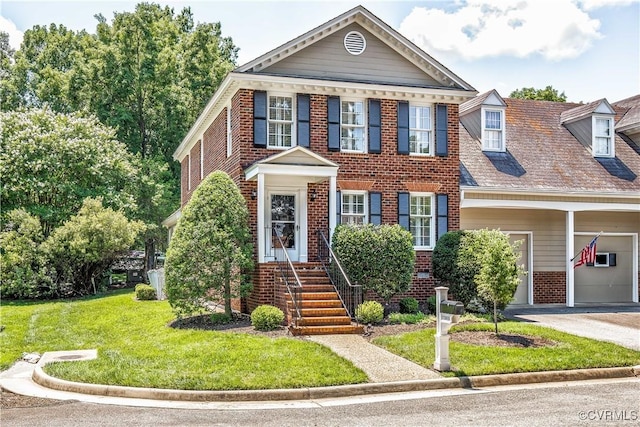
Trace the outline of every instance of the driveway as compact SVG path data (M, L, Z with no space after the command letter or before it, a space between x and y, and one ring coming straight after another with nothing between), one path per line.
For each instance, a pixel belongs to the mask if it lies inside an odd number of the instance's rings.
M513 306L506 309L504 313L506 317L527 321L576 335L614 343L625 347L640 351L640 304L630 305L582 306L575 307L555 306Z

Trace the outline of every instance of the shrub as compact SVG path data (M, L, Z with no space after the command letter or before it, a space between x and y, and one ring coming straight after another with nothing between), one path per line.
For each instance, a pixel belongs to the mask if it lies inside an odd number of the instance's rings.
M413 277L415 258L415 253L411 234L398 225L353 225L343 224L337 227L332 239L332 246L351 281L362 286L364 291L371 290L387 302L396 294L409 290Z
M260 305L251 314L251 322L255 329L262 331L268 331L276 329L283 323L285 315L279 308L268 305Z
M391 313L388 318L390 324L414 324L426 322L430 321L430 317L420 312L415 313Z
M432 262L434 277L444 283L441 283L449 288L449 293L467 306L473 299L477 298L477 291L475 281L475 276L479 272L480 264L474 253L466 249L471 244L470 242L473 238L470 232L463 230L459 230L445 233L437 242L432 255Z
M217 325L221 325L226 324L230 322L232 318L233 317L228 315L225 313L217 312L210 314L210 320L212 324Z
M366 301L361 304L357 306L355 313L356 313L356 318L360 323L369 324L375 324L379 323L383 320L384 314L384 310L383 305L376 301Z
M137 284L135 287L135 292L137 300L154 300L157 298L155 289L149 285L143 284Z
M46 258L41 249L41 244L44 239L41 224L38 218L21 209L17 209L7 213L5 226L0 235L0 280L0 298L20 299L43 298L53 296L52 282L45 267L46 263Z
M122 212L103 207L101 199L86 198L78 213L54 231L44 243L43 248L56 275L54 280L60 284L68 283L72 285L72 293L82 295L97 291L104 273L118 257L132 246L137 235L144 229L144 225L138 221L129 221Z
M418 313L419 309L419 305L418 300L412 297L407 297L409 298L404 298L399 301L399 307L400 313L409 314L414 314Z
M204 311L203 301L224 301L225 313L232 316L231 299L244 296L251 290L251 283L247 273L253 266L252 258L253 252L248 222L249 214L245 201L240 191L229 175L221 171L215 171L209 175L198 185L189 201L182 210L182 214L168 248L165 263L165 281L168 300L177 316L190 315Z

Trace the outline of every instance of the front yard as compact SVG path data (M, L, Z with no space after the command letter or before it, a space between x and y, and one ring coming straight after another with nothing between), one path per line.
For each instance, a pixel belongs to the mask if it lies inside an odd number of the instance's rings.
M122 290L107 295L68 301L36 302L1 302L0 317L3 329L0 333L0 370L6 369L25 353L98 348L98 360L47 365L46 370L50 375L73 381L114 385L195 390L238 390L313 387L368 382L365 373L324 346L302 339L283 336L283 332L267 334L250 333L247 326L222 330L194 329L177 329L168 326L175 318L167 301L136 301L132 290ZM503 341L521 341L521 336L528 336L535 345L500 345L489 331L494 327L489 323L470 323L454 327L450 347L451 363L455 371L446 375L466 375L640 365L640 352L524 323L503 322L499 326ZM434 360L434 327L412 325L412 328L400 327L395 330L419 329L401 334L380 336L381 327L374 327L373 343L429 368Z

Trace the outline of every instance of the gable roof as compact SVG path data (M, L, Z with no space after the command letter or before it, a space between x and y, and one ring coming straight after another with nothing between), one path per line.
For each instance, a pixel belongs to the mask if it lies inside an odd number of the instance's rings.
M473 87L388 25L365 8L360 5L342 14L296 38L237 68L233 72L244 73L256 73L309 47L352 24L357 23L407 60L440 83L441 86L464 90L475 91Z
M560 121L563 116L576 118L595 110L601 105L611 105L604 99L586 105L545 101L538 101L506 98L506 151L525 173L511 173L500 169L483 153L480 141L469 133L464 126L460 126L460 160L468 175L464 180L470 187L520 192L583 193L597 193L621 196L625 193L638 197L640 191L640 156L617 135L615 140L616 158L605 165L592 156L591 151L580 143Z
M620 120L616 124L616 131L623 132L640 129L640 94L614 103L613 106L617 109L626 110Z
M615 114L615 111L605 98L598 100L563 111L560 116L561 123L565 123L581 119L587 116L595 113L604 114Z
M460 105L459 110L459 115L461 116L476 110L483 105L490 105L506 107L506 104L504 100L495 89L494 89L481 94L476 97Z

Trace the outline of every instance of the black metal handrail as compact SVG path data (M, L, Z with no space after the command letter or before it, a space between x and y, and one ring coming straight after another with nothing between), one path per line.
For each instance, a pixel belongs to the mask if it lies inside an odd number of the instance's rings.
M278 265L279 270L286 287L287 291L290 296L295 311L294 324L296 328L301 317L301 303L302 285L298 275L291 261L284 243L281 237L278 233L275 227L271 227L272 242L277 243L278 248L283 252L283 259L279 259L278 254L279 251L274 247L273 256Z
M329 243L322 230L318 230L318 257L325 271L329 277L339 296L349 316L355 320L355 310L358 305L362 303L362 286L357 284L352 284L349 279Z

